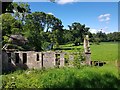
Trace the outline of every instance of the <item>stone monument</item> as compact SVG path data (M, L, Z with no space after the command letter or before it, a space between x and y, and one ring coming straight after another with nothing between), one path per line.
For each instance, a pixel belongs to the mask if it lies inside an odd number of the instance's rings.
M88 65L90 65L91 59L90 55L91 55L90 47L89 42L89 36L87 34L84 39L84 51L86 63Z

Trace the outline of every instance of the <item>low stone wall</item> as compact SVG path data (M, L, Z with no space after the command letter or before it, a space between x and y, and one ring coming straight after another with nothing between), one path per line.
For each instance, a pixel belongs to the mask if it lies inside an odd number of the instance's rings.
M104 61L90 61L90 65L93 66L102 66L107 63Z
M49 68L60 67L64 67L65 65L65 63L67 63L66 65L72 67L73 67L73 63L76 55L78 54L79 56L79 52L71 53L67 53L60 51L51 51L43 52L27 51L2 51L2 70L4 71L8 70L7 71L15 70L20 68L21 69L36 69ZM79 63L90 65L92 65L92 62L90 62L90 54L87 55L87 57L85 53L86 60L82 63L82 62Z
M5 70L13 70L17 68L21 68L25 69L29 68L30 69L34 68L34 69L49 68L54 68L56 66L63 67L65 63L65 61L64 57L65 53L63 52L55 52L51 51L47 52L43 52L27 51L13 51L15 52L2 51L2 69ZM57 63L58 62L60 63Z

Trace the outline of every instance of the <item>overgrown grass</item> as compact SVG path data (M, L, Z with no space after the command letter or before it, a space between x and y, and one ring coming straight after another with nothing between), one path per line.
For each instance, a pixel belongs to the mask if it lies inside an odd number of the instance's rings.
M75 68L69 68L65 67L65 68L56 69L38 70L33 70L21 71L17 71L13 73L7 75L3 75L3 88L10 88L14 87L19 88L120 88L119 83L120 85L120 82L118 76L117 71L115 71L113 72L114 69L111 70L105 67L83 67L79 69Z

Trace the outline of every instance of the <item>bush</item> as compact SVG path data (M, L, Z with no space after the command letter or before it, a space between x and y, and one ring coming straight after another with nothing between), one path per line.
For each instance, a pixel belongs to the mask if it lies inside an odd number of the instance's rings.
M83 56L82 50L80 51L76 49L75 52L76 52L74 58L75 56L73 63L74 67L80 68L81 64L82 63L80 62L85 60L84 54Z
M100 39L98 38L94 38L93 40L93 44L94 43L98 45L100 44Z

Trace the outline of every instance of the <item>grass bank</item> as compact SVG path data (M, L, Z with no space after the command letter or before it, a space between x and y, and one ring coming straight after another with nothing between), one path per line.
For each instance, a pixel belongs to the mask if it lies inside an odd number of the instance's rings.
M20 70L13 73L7 74L8 75L3 75L3 88L22 88L120 88L120 81L118 77L118 71L113 68L109 68L105 66L103 67L81 67L80 69L74 68L70 68L66 67L58 69L58 68L53 69L41 70L28 70L24 71Z

